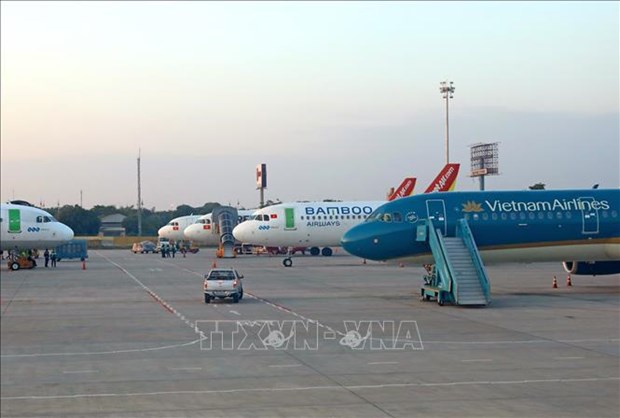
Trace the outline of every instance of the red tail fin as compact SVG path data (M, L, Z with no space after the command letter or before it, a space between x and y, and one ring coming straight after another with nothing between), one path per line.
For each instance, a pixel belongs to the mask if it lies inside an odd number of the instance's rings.
M445 165L441 171L425 191L424 193L436 192L437 191L450 191L454 189L460 166L460 164L456 163L450 163Z
M398 198L410 196L413 192L417 178L407 177L403 181L394 192L389 195L388 200L389 202Z

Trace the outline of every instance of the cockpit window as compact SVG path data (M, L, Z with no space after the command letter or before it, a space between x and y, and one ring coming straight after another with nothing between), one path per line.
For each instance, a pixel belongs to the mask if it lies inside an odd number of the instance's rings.
M382 211L377 210L373 212L366 218L366 222L372 222L382 220L384 212Z

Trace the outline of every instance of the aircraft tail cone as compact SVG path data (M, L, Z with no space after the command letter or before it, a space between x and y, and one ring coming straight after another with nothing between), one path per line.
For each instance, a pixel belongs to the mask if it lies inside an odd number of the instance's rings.
M570 274L568 274L567 277L566 281L566 285L567 287L571 287L572 285L572 283Z
M556 276L553 277L552 288L558 288L557 281L557 280Z

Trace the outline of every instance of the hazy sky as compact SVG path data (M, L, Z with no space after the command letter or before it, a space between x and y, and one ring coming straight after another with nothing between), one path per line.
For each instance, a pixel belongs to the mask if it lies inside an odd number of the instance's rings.
M184 203L196 206L215 201L256 207L259 197L255 184L255 165L268 164L267 199L287 201L325 199L380 200L407 175L417 176L420 193L445 163L445 103L439 91L439 81L453 80L456 90L450 104L450 160L462 164L457 190L475 190L479 184L469 177L469 144L499 141L501 175L487 178L487 189L522 189L539 181L552 188L620 187L619 50L619 2L162 2L1 2L1 200L22 199L48 206L80 203L80 189L86 209L96 204L131 205L137 202L137 156L142 149L142 197L146 208L168 209Z

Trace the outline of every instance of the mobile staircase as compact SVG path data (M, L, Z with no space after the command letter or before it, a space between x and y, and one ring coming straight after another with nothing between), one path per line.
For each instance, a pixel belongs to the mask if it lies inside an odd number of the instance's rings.
M221 206L223 207L218 207L213 210L212 221L217 223L220 237L220 243L216 253L218 258L233 258L237 256L234 250L235 240L232 232L238 221L238 214L237 209L227 206Z
M459 305L467 305L486 306L490 301L490 284L471 231L465 219L459 219L457 223L455 237L443 236L441 230L434 227L431 220L427 220L425 224L418 226L416 240L428 242L436 264L426 266L428 274L424 278L425 283L421 290L421 295L424 300L436 299L440 306L447 302Z

